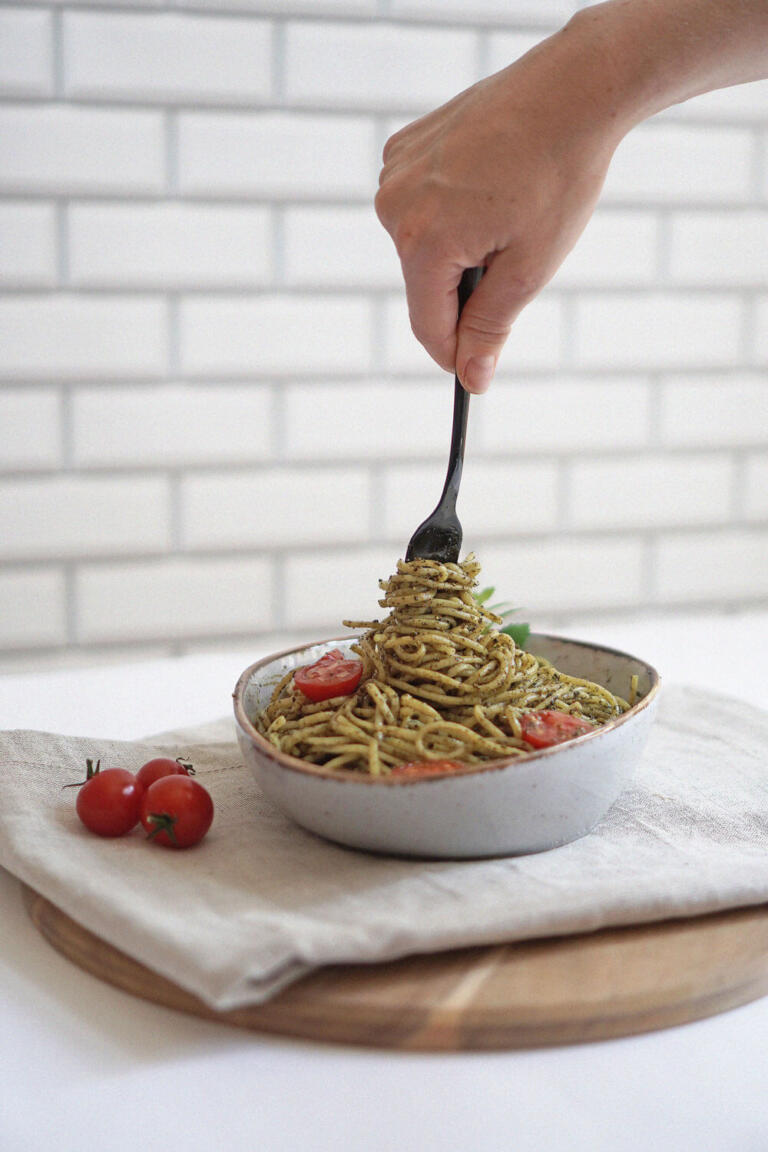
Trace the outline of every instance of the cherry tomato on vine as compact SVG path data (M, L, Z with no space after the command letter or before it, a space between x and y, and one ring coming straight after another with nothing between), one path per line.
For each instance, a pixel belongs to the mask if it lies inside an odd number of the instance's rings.
M394 766L391 770L391 775L413 777L440 775L461 769L466 766L454 761L446 759L409 762Z
M586 719L555 710L544 710L522 714L520 718L523 739L537 749L549 747L585 734L594 730L595 725Z
M295 686L311 701L318 702L339 696L352 694L359 685L362 675L362 661L345 658L339 649L335 649L321 657L318 661L297 670L294 676Z
M175 760L159 757L146 762L139 770L136 775L137 780L146 791L157 779L170 775L194 775L194 770L191 764L180 759Z
M214 809L212 800L206 789L196 781L182 773L159 778L143 793L140 817L149 839L158 844L177 849L193 846L203 839L213 821Z
M91 761L87 761L88 777L81 787L76 800L76 811L81 821L89 830L102 837L118 837L127 834L139 821L143 789L133 774L124 769L116 768L100 771L100 760L94 770Z

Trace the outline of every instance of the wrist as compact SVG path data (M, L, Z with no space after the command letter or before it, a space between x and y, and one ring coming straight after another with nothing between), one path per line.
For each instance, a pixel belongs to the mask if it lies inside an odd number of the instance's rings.
M554 53L554 74L562 103L570 118L588 134L597 137L613 150L631 129L658 109L653 96L653 83L642 67L633 60L630 46L624 44L624 36L613 3L609 2L578 11L550 40Z
M644 119L672 105L711 90L768 76L768 62L765 46L768 35L768 4L761 0L639 0L607 0L578 11L558 34L568 39L571 51L589 61L595 72L595 84L604 114L614 119L622 134Z

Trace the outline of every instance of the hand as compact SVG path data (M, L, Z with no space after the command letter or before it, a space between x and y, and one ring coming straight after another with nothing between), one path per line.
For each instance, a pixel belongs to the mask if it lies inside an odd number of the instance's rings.
M413 333L442 368L456 372L468 391L478 393L487 389L514 320L551 278L583 230L595 206L612 154L625 128L615 107L610 69L596 63L594 54L573 41L580 33L568 25L511 66L471 87L447 104L396 133L386 143L375 210L400 254ZM487 272L465 307L457 327L456 290L464 268L485 265Z

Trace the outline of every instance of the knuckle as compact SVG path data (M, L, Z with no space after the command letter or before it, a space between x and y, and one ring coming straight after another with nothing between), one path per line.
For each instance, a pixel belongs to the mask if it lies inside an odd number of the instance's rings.
M448 332L436 322L434 317L431 317L421 309L409 308L409 317L411 329L417 340L437 359L450 357L455 344L455 332Z
M424 320L418 315L411 313L409 316L411 329L415 338L427 348L433 341L433 334Z
M518 299L528 299L536 295L545 285L546 279L537 269L522 273L518 273L508 278L506 284L507 290L512 297Z
M496 316L480 314L469 314L465 312L460 321L463 336L472 336L480 341L495 344L506 340L511 330L511 322L500 316Z
M386 165L392 158L393 154L397 147L400 141L400 133L395 133L388 138L384 145L382 153L382 162Z
M401 217L395 230L394 237L397 248L404 263L408 263L415 258L432 257L439 256L444 247L443 227L439 215L429 203L422 203L411 207Z
M374 209L379 220L386 228L392 214L392 194L391 190L387 184L382 183L375 195L374 202Z
M374 207L380 221L390 233L403 263L441 254L446 244L445 214L440 210L439 200L425 185L420 173L405 167L392 171L382 170L379 187L374 198Z

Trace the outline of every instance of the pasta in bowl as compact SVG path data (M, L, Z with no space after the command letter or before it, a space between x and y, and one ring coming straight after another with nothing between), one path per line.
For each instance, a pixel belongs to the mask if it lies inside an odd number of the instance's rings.
M428 857L462 857L515 854L556 847L586 833L605 813L628 781L643 746L655 708L659 677L649 665L621 652L551 636L533 635L520 647L473 592L479 565L472 555L460 564L441 565L431 561L399 562L396 574L381 583L386 619L346 623L363 634L296 648L261 660L243 673L235 690L235 712L241 749L267 795L300 824L328 838L362 849Z

